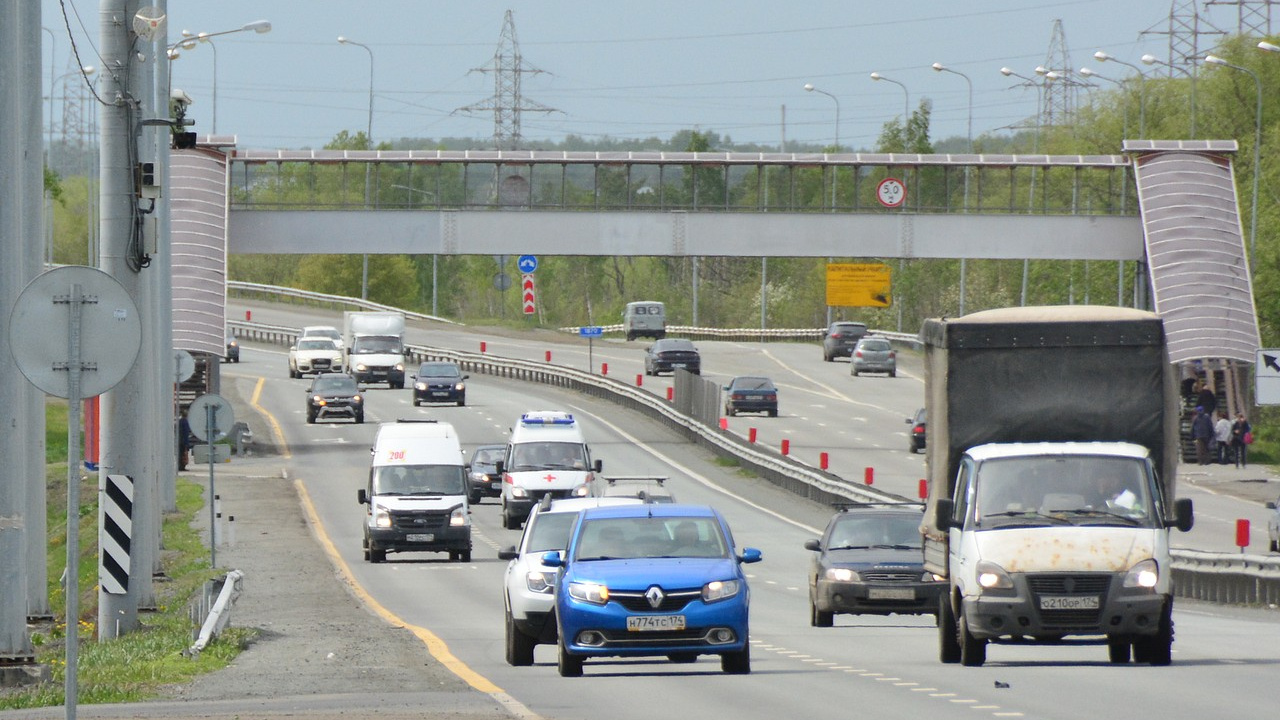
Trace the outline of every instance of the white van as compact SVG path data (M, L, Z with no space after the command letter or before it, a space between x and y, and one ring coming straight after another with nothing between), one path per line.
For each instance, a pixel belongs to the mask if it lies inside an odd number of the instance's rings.
M623 313L622 325L626 340L630 341L638 337L650 337L661 340L666 334L665 307L662 302L652 301L636 301L627 304Z
M367 486L358 490L357 501L366 506L363 540L365 560L374 563L384 562L388 552L448 552L450 561L470 562L472 548L467 479L462 449L455 429L451 424L432 420L403 420L380 424L375 441Z
M532 411L523 414L511 433L505 459L497 468L502 477L501 503L503 528L518 529L527 518L533 506L545 498L590 497L594 474L602 471L602 461L593 462L581 428L571 414L560 411Z

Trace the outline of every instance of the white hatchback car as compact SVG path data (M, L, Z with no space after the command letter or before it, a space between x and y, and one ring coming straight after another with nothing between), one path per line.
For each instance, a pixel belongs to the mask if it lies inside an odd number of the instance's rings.
M304 326L299 335L299 339L310 338L321 338L333 340L339 350L344 350L344 341L341 333L335 326Z
M635 497L595 497L552 500L548 497L533 508L526 522L520 544L499 550L498 558L510 560L505 572L505 654L507 662L513 666L528 666L534 663L534 647L539 644L554 644L558 638L554 608L554 593L556 569L542 565L541 556L548 551L565 549L575 520L581 510L611 505L641 504L645 501Z

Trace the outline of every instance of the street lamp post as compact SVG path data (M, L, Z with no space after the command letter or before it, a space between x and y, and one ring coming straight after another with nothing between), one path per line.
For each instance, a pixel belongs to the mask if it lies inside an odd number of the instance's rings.
M910 120L909 99L909 92L906 86L900 82L884 76L877 72L872 72L869 77L875 81L883 81L898 85L904 91L904 116L903 120L904 134Z
M1260 154L1262 119L1262 107L1263 95L1262 86L1259 76L1253 71L1241 66L1228 62L1220 57L1210 54L1203 58L1203 62L1230 68L1250 75L1255 83L1256 101L1255 135L1253 153L1253 173L1251 211L1249 263L1252 269L1256 245L1256 240L1258 193L1260 169Z
M802 87L809 92L816 92L830 98L834 101L836 110L835 121L835 141L834 145L837 152L839 152L840 146L839 134L840 122L840 106L838 98L834 95L830 93L817 88L811 84L807 83ZM837 202L837 172L833 166L832 175L832 189L831 196L832 210L835 210Z
M1139 104L1140 108L1139 127L1139 136L1145 139L1145 75L1138 66L1119 59L1103 51L1100 50L1094 53L1094 58L1101 62L1114 62L1134 69L1138 76L1140 87Z
M366 140L371 150L373 149L372 132L371 133L373 115L374 99L374 56L370 47L362 43L351 40L343 36L338 36L337 43L353 45L363 48L369 55L369 83ZM362 271L361 300L367 300L368 292L368 253L362 255ZM366 162L365 203L367 208L370 202L370 166Z
M1000 73L1007 77L1016 77L1035 87L1037 92L1037 101L1035 117L1035 132L1033 138L1033 154L1038 154L1039 148L1039 139L1042 127L1044 85L1049 81L1050 70L1038 66L1035 71L1037 75L1043 76L1044 80L1036 80L1018 73L1007 67L1002 67ZM1024 263L1021 290L1021 305L1025 306L1027 302L1029 279L1029 259L1024 258ZM1029 193L1029 213L1034 205L1035 182L1037 177L1036 168L1032 166Z
M1117 305L1123 305L1124 277L1124 261L1120 259L1117 263ZM1086 78L1104 80L1123 88L1123 82L1099 74L1087 67L1082 67L1078 70L1080 75ZM1128 110L1126 101L1122 108L1122 137L1127 136L1128 132ZM1121 214L1125 212L1127 205L1127 184L1123 184L1122 188L1121 201ZM1088 268L1086 260L1086 275Z
M1195 139L1197 130L1197 74L1162 60L1151 54L1144 54L1140 60L1146 65L1160 65L1180 72L1187 76L1190 82L1191 91L1190 96L1190 138Z
M175 59L178 55L178 48L189 50L194 49L198 43L208 44L213 53L211 105L211 134L216 134L217 122L217 55L216 46L210 38L242 32L253 32L259 34L269 33L273 26L266 20L259 20L244 25L235 29L210 33L206 32L194 33L185 29L181 33L184 39L170 46L168 54L169 59Z
M947 67L939 62L934 62L931 67L937 72L946 72L960 76L965 80L968 90L967 117L967 152L973 154L972 120L973 116L973 93L971 79L965 74ZM965 312L966 288L966 258L962 257L960 263L959 314L963 316ZM968 210L970 167L966 165L964 183L964 213Z

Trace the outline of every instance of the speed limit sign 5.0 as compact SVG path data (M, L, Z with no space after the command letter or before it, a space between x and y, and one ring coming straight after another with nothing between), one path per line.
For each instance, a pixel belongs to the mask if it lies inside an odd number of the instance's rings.
M880 182L877 188L877 198L880 203L886 207L899 207L905 202L906 196L906 188L902 181L895 178L886 178Z

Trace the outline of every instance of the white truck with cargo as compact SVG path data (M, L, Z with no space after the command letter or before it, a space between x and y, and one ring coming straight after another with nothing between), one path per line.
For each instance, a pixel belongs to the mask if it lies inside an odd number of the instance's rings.
M346 311L344 315L343 338L347 355L348 372L354 376L361 385L386 382L391 389L403 389L405 381L405 356L404 341L405 319L402 313L390 311Z
M1169 530L1192 528L1192 501L1174 497L1179 450L1179 409L1175 367L1169 362L1164 327L1159 315L1115 307L1065 306L989 310L957 318L926 320L920 334L924 347L927 420L930 437L926 447L929 494L923 525L925 570L948 579L948 591L939 599L938 624L941 662L981 666L992 642L1057 643L1070 636L1107 645L1110 663L1142 662L1162 666L1171 663L1173 594Z

